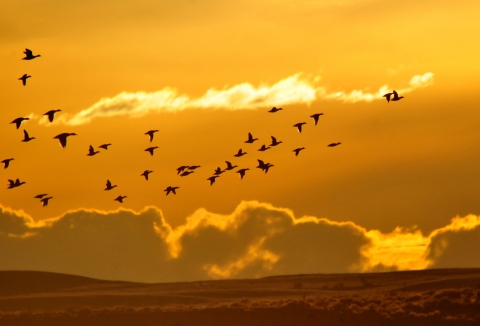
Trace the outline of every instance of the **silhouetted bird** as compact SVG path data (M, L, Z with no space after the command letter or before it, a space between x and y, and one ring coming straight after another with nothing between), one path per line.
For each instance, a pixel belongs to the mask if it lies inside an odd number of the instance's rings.
M99 146L98 147L98 148L102 148L103 149L108 150L108 146L111 146L111 143L106 143L108 144L103 144Z
M150 142L152 142L154 137L154 133L158 132L158 130L150 130L148 131L144 134L149 135Z
M242 152L242 149L239 149L238 153L233 156L238 157L240 157L248 153L246 152Z
M401 96L399 97L397 92L394 90L393 91L393 98L390 100L395 101L397 101L403 98L405 97Z
M112 185L109 179L108 181L107 179L106 184L106 188L103 190L110 190L118 186L116 185Z
M337 146L341 144L341 142L336 142L338 143L332 143L326 146L330 147L334 147Z
M22 52L26 55L23 59L22 57L22 60L31 60L37 57L38 57L42 56L38 54L39 55L33 55L33 52L27 48L26 48L24 52Z
M266 174L268 172L269 168L270 168L274 166L273 164L267 163L263 169L262 169L265 173Z
M383 95L383 98L384 96L389 104L390 99L393 94L393 91L392 93L388 93Z
M180 188L179 187L175 187L169 186L164 190L166 192L166 196L168 196L170 192L171 192L176 195L176 189Z
M18 177L15 181L10 179L8 179L9 184L8 189L10 189L18 187L26 183L27 182L20 182L19 178Z
M276 146L280 144L281 143L283 142L281 141L277 141L275 137L271 136L272 142L269 146Z
M278 111L282 110L282 108L278 108L274 107L273 108L268 111L268 112L273 113L277 112Z
M19 128L21 124L24 120L30 120L27 116L27 118L20 117L15 119L9 124L14 124L16 125L16 129L20 129Z
M153 156L154 152L154 150L158 148L158 146L154 146L156 147L150 147L144 150L147 151Z
M243 179L243 177L244 177L247 170L251 170L248 168L245 168L241 169L235 172L238 173L239 173L241 179Z
M119 203L123 203L123 199L127 197L128 196L118 196L118 197L114 199L114 201L118 201Z
M34 137L30 137L26 130L23 130L24 134L24 140L23 138L22 142L28 142L36 138Z
M58 135L52 138L54 139L58 139L62 148L65 148L67 144L67 137L77 135L76 133L63 133Z
M295 127L296 127L299 133L303 132L302 131L302 125L307 124L304 122L300 122L302 123L298 123L292 126Z
M217 167L215 171L214 170L214 175L219 175L225 172L223 170L222 171L220 167Z
M296 153L295 154L297 157L300 151L306 149L303 147L299 148L297 148L292 151Z
M314 119L315 125L316 126L318 122L320 116L325 115L322 113L316 113L318 114L314 114L310 116L310 117Z
M253 138L252 134L250 132L248 135L248 140L244 142L247 143L252 143L257 140L259 139L257 138Z
M225 171L231 170L237 167L237 165L232 166L234 165L230 164L232 163L228 161L225 161L227 165L227 168L226 166Z
M179 174L189 167L190 166L181 166L175 170L177 170L177 175Z
M95 151L92 145L90 145L89 148L89 154L88 152L87 156L93 156L99 153L99 151Z
M43 207L49 206L48 205L49 200L53 198L54 197L45 197L47 198L43 198L39 201L41 201L43 205Z
M219 177L218 175L213 175L215 176L212 176L206 179L210 181L210 185L213 185L215 183L215 179Z
M264 143L259 150L258 148L258 151L265 151L271 148L269 147L267 147Z
M147 181L148 181L148 175L153 172L155 172L150 170L146 170L139 176L144 176Z
M26 82L28 78L32 77L32 76L25 74L23 76L18 79L19 80L21 80L24 87L25 85L26 87Z
M186 168L189 170L194 170L202 166L196 165L193 166L190 166Z
M194 173L194 171L185 171L180 174L181 177L188 176L190 174Z
M51 122L53 122L54 118L54 114L57 112L61 112L61 110L57 109L59 110L51 110L43 114L44 115L48 116L48 120Z
M267 173L269 168L273 166L271 163L264 163L264 161L257 159L257 160L259 163L260 164L256 167L258 168L265 172L266 173Z
M35 196L34 197L34 198L41 199L45 196L47 196L47 194L40 194Z
M14 160L14 158L8 158L10 159L6 159L0 162L4 164L4 169L8 168L10 163L10 161Z

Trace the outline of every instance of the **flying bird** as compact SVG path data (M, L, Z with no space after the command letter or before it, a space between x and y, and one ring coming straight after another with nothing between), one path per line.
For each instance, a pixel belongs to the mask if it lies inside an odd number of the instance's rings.
M108 181L107 179L106 184L106 188L103 190L110 190L116 187L118 186L116 185L112 185L112 184L109 179Z
M54 114L57 112L61 112L61 110L57 109L59 110L51 110L43 114L44 115L48 116L48 120L51 122L53 122L54 118Z
M275 137L271 136L272 142L269 146L276 146L280 144L281 143L283 142L281 141L277 141Z
M148 181L148 175L153 172L155 172L150 170L146 170L139 176L144 176L147 181Z
M8 168L10 163L10 161L14 160L14 158L8 158L10 159L6 159L0 162L4 164L4 169Z
M154 151L154 150L158 148L158 146L153 146L155 147L150 147L144 150L144 151L148 151L153 157Z
M341 142L336 142L338 143L331 143L328 145L326 146L330 147L334 147L337 146L341 144Z
M231 162L227 161L225 161L227 165L227 166L224 171L232 170L233 169L237 167L237 165L235 165L233 166Z
M295 152L295 156L299 156L298 155L300 151L306 149L303 147L299 148L297 148L292 151Z
M27 74L24 74L23 76L18 79L19 80L21 80L24 87L25 85L26 87L26 82L28 78L33 77Z
M273 108L268 111L268 112L273 113L277 112L281 110L282 110L282 108L278 108L274 107Z
M28 142L36 138L34 137L30 137L27 131L25 130L23 130L24 134L24 140L23 138L22 142Z
M213 175L215 176L212 176L206 179L210 181L210 185L213 185L215 183L215 179L219 177L218 175Z
M239 173L241 179L243 179L243 177L244 177L247 170L251 170L248 168L245 168L241 169L235 172L238 173Z
M41 194L37 195L33 197L37 199L42 199L44 197L48 195L46 194Z
M252 134L250 132L248 135L248 140L244 142L247 143L252 143L257 140L259 139L257 138L253 138Z
M273 167L275 165L268 163L267 163L263 169L261 170L265 172L265 174L268 172L269 168Z
M87 156L93 156L99 153L99 151L95 151L92 145L90 145L89 148L89 154L88 152Z
M302 123L298 123L292 126L295 127L296 127L299 133L303 132L302 131L302 125L307 124L304 122L300 122Z
M106 143L108 144L103 144L99 146L98 147L98 148L102 148L103 149L108 150L108 146L111 146L111 143Z
M181 177L188 176L190 174L194 173L194 171L185 171L180 174Z
M27 116L27 118L20 117L15 119L9 124L11 124L15 123L16 127L16 129L20 129L19 128L21 124L24 120L30 120Z
M395 101L397 101L403 98L405 97L401 96L399 97L397 92L394 90L393 91L393 98L390 100Z
M190 166L181 166L175 170L177 170L177 175L179 174L189 167Z
M270 163L265 164L263 160L257 159L257 160L259 164L259 165L256 167L261 169L263 170L266 165Z
M49 200L53 198L54 197L44 197L46 198L42 198L40 201L42 202L43 206L44 207L48 206L48 204Z
M119 203L123 203L123 199L127 197L128 196L119 196L115 198L114 201L118 201Z
M52 138L54 139L58 139L62 148L65 148L67 144L67 137L72 136L78 135L75 133L62 133L58 135Z
M314 119L315 126L316 126L319 120L319 117L325 114L321 113L316 113L318 114L314 114L310 116L310 117Z
M15 181L10 179L8 179L9 185L7 188L8 189L12 189L20 186L26 183L27 182L20 182L19 178L18 177Z
M258 151L265 151L271 148L269 147L267 147L264 143L259 150L258 148Z
M175 187L169 186L164 190L166 192L166 196L168 196L170 193L171 192L176 195L176 189L180 188L179 187Z
M186 168L189 170L194 170L202 166L196 165L193 166L190 166Z
M238 157L240 157L248 153L246 152L242 152L242 149L239 149L238 153L233 156Z
M154 137L154 133L158 132L158 130L150 130L148 131L144 134L149 135L150 142L152 142Z
M225 172L223 170L222 171L220 167L217 167L215 171L214 170L214 175L220 176L219 175Z
M37 58L35 57L40 57L41 55L37 54L39 55L33 55L33 52L29 49L27 47L23 53L26 55L23 59L22 57L22 60L31 60Z

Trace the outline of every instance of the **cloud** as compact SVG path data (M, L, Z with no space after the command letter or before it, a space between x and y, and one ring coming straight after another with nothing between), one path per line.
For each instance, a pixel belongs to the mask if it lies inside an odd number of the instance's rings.
M382 86L376 93L371 93L365 90L354 90L349 92L343 91L331 92L324 87L318 85L320 77L311 77L301 73L297 73L279 81L273 85L263 84L255 87L249 83L244 83L220 90L214 89L208 90L202 97L194 99L184 94L179 94L175 88L167 87L158 91L149 93L145 92L139 92L133 93L123 92L111 98L103 98L89 108L72 115L64 114L55 119L54 123L61 123L69 125L79 125L89 123L93 118L119 116L140 117L155 112L175 112L187 109L214 109L237 110L248 110L274 106L279 106L291 104L309 104L316 100L323 99L354 103L361 101L369 102L374 100L383 99L383 95L392 89L386 85ZM415 76L409 81L408 86L397 90L401 95L419 88L428 86L433 83L433 72ZM45 120L41 119L40 124L46 124Z

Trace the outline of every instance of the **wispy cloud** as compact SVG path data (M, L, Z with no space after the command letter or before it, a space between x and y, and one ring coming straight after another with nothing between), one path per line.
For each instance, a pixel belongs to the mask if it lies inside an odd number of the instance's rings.
M249 83L244 83L221 89L210 89L202 96L198 98L192 98L185 94L180 94L175 88L167 87L156 92L138 92L134 93L124 92L110 98L103 98L89 108L72 115L64 114L55 119L56 123L61 123L69 125L79 125L88 123L94 118L119 116L140 117L155 112L175 112L187 109L213 109L236 110L247 110L292 104L308 104L321 99L354 103L361 101L371 101L381 99L384 94L391 91L390 87L386 85L382 86L377 92L371 92L367 90L337 91L333 92L320 85L320 76L309 76L299 73L281 80L274 84L262 84L255 86ZM428 86L433 83L433 73L414 76L407 86L396 90L401 94L405 94L419 88ZM44 118L39 123L45 123Z

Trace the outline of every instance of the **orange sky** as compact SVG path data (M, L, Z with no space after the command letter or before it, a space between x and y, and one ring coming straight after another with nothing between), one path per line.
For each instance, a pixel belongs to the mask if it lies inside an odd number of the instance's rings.
M480 4L476 1L405 1L400 4L386 1L238 1L231 5L220 1L112 1L66 4L61 1L29 1L0 3L0 61L3 67L0 76L0 122L0 160L13 157L10 168L0 171L6 186L0 189L0 205L38 221L83 211L113 212L120 207L140 212L148 206L158 207L170 228L185 227L198 209L229 216L245 201L256 201L291 210L296 217L312 216L336 223L350 222L362 229L369 239L386 237L408 247L412 236L421 247L420 253L406 250L412 261L419 255L425 258L420 264L398 263L396 269L431 267L425 250L437 231L450 225L453 217L480 213L479 191L480 139L478 104L475 86L480 72L478 61L479 43L473 41L480 31L478 23ZM218 166L224 169L226 160L250 170L242 181L234 171L225 172L212 187L206 180ZM276 274L275 251L264 252L253 242L245 250L259 254L272 264L271 274ZM202 165L194 174L181 178L174 169L182 165ZM406 97L399 102L387 103L381 95L394 88ZM61 132L74 132L79 135L69 138L65 150L52 138ZM86 156L89 144L95 146L110 142L113 146L93 157ZM271 135L284 143L263 153L256 150L263 144L269 144ZM33 196L44 192L55 198L44 208ZM388 265L388 258L372 259L356 269L366 271L379 262ZM274 164L266 175L256 168L258 158ZM50 109L61 109L52 125L41 115ZM7 189L7 179L19 178L27 183L19 188ZM42 56L31 61L21 60L25 47ZM32 118L17 130L9 122L20 116ZM164 196L165 187L180 186L177 195ZM152 128L159 130L151 144L144 133ZM112 191L103 191L107 178L119 186ZM308 123L300 135L291 125L304 121ZM24 128L37 139L22 144ZM253 144L245 144L248 132L261 139ZM309 115L324 112L317 127ZM146 169L154 170L147 182L139 175ZM32 76L23 87L19 79L25 72ZM150 146L159 146L153 157L143 150ZM307 148L296 158L291 150L301 146ZM249 153L243 158L232 157L241 148ZM119 195L128 195L122 205L112 199ZM273 114L266 112L275 105L285 110ZM464 265L480 267L477 257ZM355 251L368 256L359 241ZM213 262L203 270L219 270ZM326 147L331 142L343 142L336 148ZM396 236L401 227L409 236ZM0 264L0 270L14 266Z

